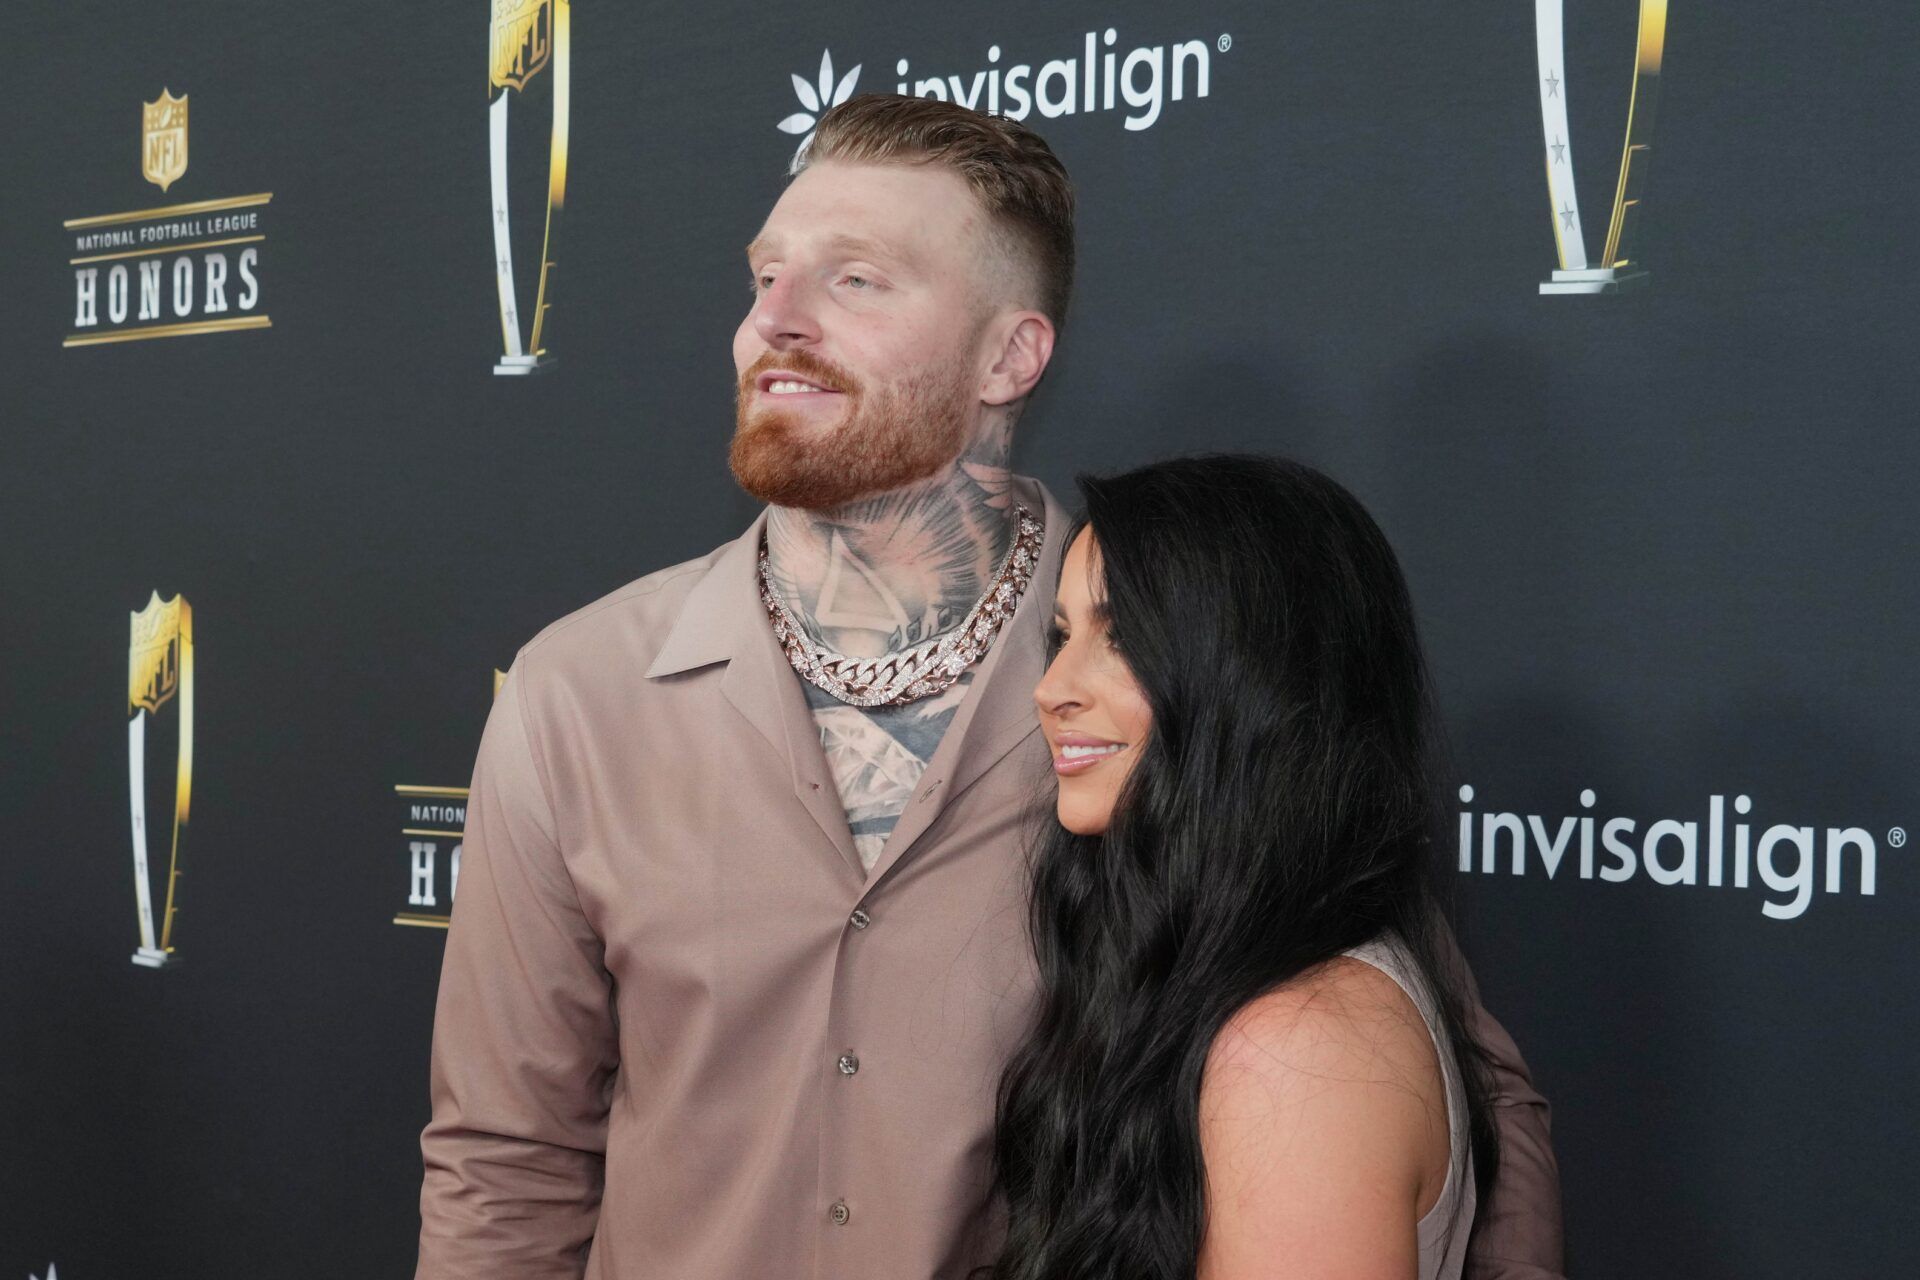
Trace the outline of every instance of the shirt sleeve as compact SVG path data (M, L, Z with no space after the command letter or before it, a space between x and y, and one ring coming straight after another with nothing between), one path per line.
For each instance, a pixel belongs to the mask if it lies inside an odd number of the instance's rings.
M1453 957L1463 981L1468 1029L1484 1049L1491 1069L1491 1103L1501 1143L1501 1162L1488 1196L1477 1206L1465 1266L1465 1280L1561 1280L1564 1269L1562 1211L1559 1174L1550 1139L1550 1106L1533 1086L1527 1066L1510 1034L1485 1008L1468 966L1456 949ZM1442 930L1443 945L1453 946L1451 930Z
M431 1065L432 1118L421 1136L424 1166L417 1280L552 1280L580 1278L598 1217L603 1180L608 1103L619 1060L610 982L601 940L587 921L561 850L553 809L525 710L524 653L493 702L476 762L435 1015Z

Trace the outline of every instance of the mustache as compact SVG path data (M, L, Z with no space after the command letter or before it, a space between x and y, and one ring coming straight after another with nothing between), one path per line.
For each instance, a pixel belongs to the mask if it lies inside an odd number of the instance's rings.
M802 378L843 393L858 395L861 386L852 375L829 360L802 349L795 349L784 353L769 351L754 360L741 374L737 388L737 396L743 400L763 373L777 369L791 372Z

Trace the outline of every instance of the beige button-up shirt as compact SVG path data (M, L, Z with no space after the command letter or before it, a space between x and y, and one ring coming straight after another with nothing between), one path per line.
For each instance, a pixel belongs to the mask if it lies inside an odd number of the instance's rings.
M1019 480L1020 499L1047 518L1046 553L1016 614L994 644L876 864L862 869L800 685L777 646L757 596L754 567L765 518L711 556L648 576L551 625L521 650L492 709L475 765L459 890L447 942L434 1031L431 1122L425 1130L419 1280L590 1278L597 1280L956 1280L994 1256L1000 1226L988 1200L994 1096L1003 1062L1026 1028L1035 979L1024 919L1026 823L1050 798L1047 751L1031 706L1067 519L1037 482ZM1520 1195L1522 1225L1540 1221L1540 1190L1550 1193L1552 1241L1535 1225L1506 1253L1558 1258L1557 1181ZM1520 1076L1509 1109L1551 1170L1542 1105Z

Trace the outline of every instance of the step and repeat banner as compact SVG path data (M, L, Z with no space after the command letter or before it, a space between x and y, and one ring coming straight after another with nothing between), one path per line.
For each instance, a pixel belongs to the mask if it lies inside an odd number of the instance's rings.
M1080 278L1062 348L1016 443L1016 465L1069 495L1073 476L1203 448L1287 452L1347 481L1379 516L1407 565L1459 762L1457 890L1467 953L1552 1103L1574 1276L1885 1277L1912 1268L1920 882L1908 836L1920 821L1920 520L1911 231L1914 8L1866 0L1839 16L1785 0L1509 0L1471 5L1114 0L921 6L500 0L428 5L26 2L16 19L0 222L0 421L4 893L0 891L0 1276L49 1280L410 1275L433 998L459 868L468 772L500 670L541 626L627 581L731 539L755 511L728 479L733 333L750 302L744 253L822 111L863 91L937 96L1035 125L1072 171L1080 196Z

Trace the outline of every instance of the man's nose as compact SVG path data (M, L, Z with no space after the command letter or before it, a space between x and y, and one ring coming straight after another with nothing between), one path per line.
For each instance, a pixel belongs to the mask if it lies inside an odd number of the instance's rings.
M818 322L810 292L792 271L777 276L773 284L760 295L755 308L754 326L762 341L771 348L784 350L793 346L819 341L820 335Z

